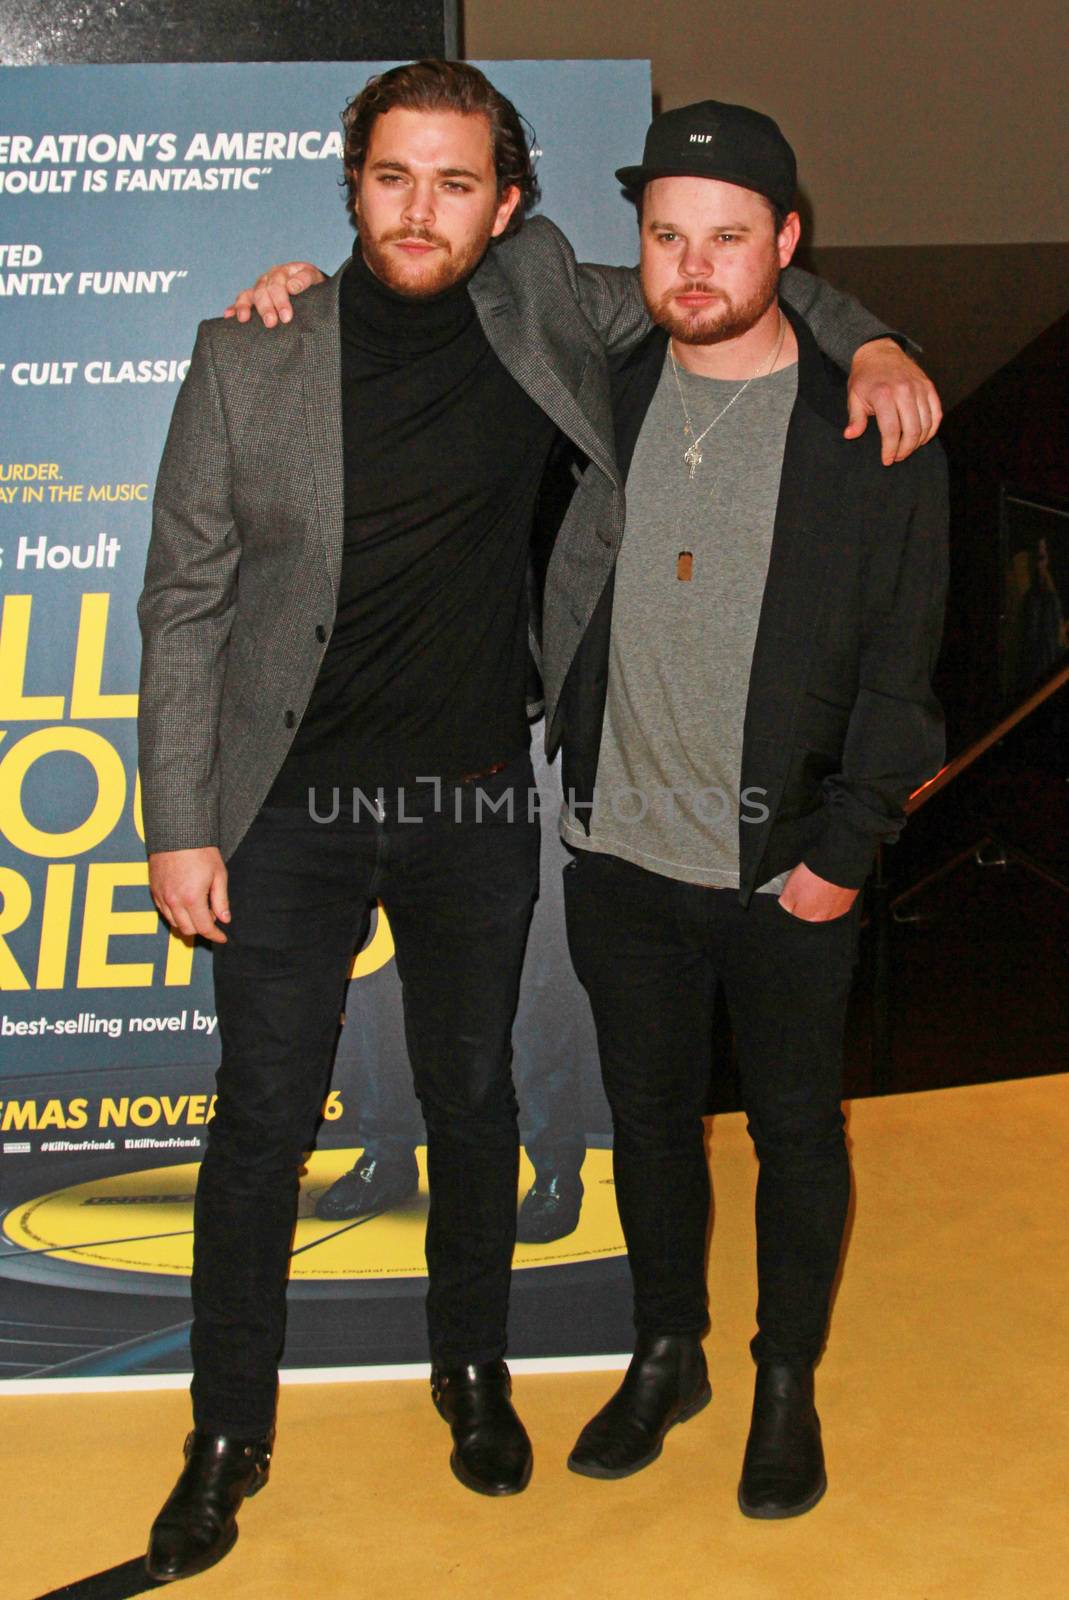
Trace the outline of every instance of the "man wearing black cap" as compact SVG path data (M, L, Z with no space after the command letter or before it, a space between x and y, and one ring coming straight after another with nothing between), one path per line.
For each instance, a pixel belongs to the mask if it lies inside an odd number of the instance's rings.
M733 1022L744 1107L758 1156L756 1393L738 1500L749 1517L787 1517L811 1509L827 1487L813 1386L846 1219L850 1180L840 1104L842 1034L856 948L859 894L879 844L900 832L904 800L942 761L942 719L930 687L945 588L945 472L940 448L931 444L888 473L874 438L845 441L846 377L821 354L804 319L779 299L778 282L798 243L794 154L773 121L749 109L705 101L654 119L641 165L616 174L639 203L642 287L655 328L614 372L614 421L628 501L623 539L609 549L593 535L606 524L607 495L588 468L556 538L546 582L544 632L548 751L563 745L566 841L575 854L564 875L570 951L593 1008L613 1124L615 1186L634 1279L637 1349L621 1388L581 1432L568 1465L589 1477L626 1477L654 1460L670 1427L696 1414L711 1398L700 1337L707 1326L705 1252L710 1192L703 1134L714 988L722 980Z

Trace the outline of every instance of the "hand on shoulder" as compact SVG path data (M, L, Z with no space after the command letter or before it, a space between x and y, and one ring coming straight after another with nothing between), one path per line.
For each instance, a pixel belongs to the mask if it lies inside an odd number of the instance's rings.
M855 439L865 433L870 415L875 417L881 438L881 458L885 467L900 462L934 438L942 419L942 407L934 385L917 363L888 337L865 343L855 352L848 381L849 424L844 431L844 438Z
M279 323L289 323L293 316L291 298L324 281L326 276L316 265L303 261L291 261L273 266L260 275L251 287L242 290L224 312L224 317L233 318L242 323L249 321L255 311L267 328L274 328Z

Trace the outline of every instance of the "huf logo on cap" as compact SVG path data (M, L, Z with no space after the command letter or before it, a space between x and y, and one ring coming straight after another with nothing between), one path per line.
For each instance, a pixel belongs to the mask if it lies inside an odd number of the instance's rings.
M750 108L709 100L671 110L655 117L648 128L641 165L618 168L616 176L627 189L635 190L657 178L688 176L730 183L763 194L778 208L790 212L795 199L796 167L794 152L777 125L769 116Z

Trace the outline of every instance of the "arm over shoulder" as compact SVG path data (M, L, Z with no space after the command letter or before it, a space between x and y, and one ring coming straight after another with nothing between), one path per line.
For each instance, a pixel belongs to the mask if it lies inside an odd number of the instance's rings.
M520 271L536 273L575 300L610 356L621 353L635 345L651 326L641 292L638 269L577 262L572 248L564 233L545 217L536 217L526 221L520 232L500 245Z
M522 256L523 264L560 278L566 291L574 296L611 356L633 347L649 330L651 322L643 299L637 267L621 267L592 263L577 263L571 245L559 228L544 217L531 218L502 248ZM889 336L908 348L917 349L907 337L896 332L866 310L857 299L798 267L787 267L780 282L783 297L809 322L820 346L844 370L849 370L855 351L863 344Z
M918 349L908 337L894 331L872 314L852 295L834 287L821 278L795 266L787 266L780 280L780 295L808 322L821 349L844 371L849 371L854 354L861 345L876 339L890 337L914 352Z

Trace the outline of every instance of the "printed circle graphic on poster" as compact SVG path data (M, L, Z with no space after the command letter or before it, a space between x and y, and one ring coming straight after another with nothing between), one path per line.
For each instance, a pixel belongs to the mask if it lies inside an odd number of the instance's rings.
M87 1287L94 1277L106 1275L108 1288L122 1288L122 1274L153 1278L157 1292L167 1292L167 1280L187 1280L191 1269L193 1212L198 1166L190 1163L101 1177L25 1200L10 1209L3 1219L3 1234L19 1251L0 1264L0 1272L27 1260L68 1269L58 1274L69 1280L72 1267ZM421 1177L417 1194L394 1210L348 1222L319 1220L315 1214L315 1203L326 1189L353 1166L360 1152L355 1148L313 1153L303 1170L290 1273L291 1287L407 1279L425 1277L424 1237L427 1213L426 1151L422 1146L416 1153ZM609 1149L590 1149L583 1168L584 1195L578 1227L569 1236L546 1245L516 1245L515 1270L572 1266L623 1255L624 1243L617 1214ZM525 1157L521 1164L520 1196L534 1180L533 1171Z

